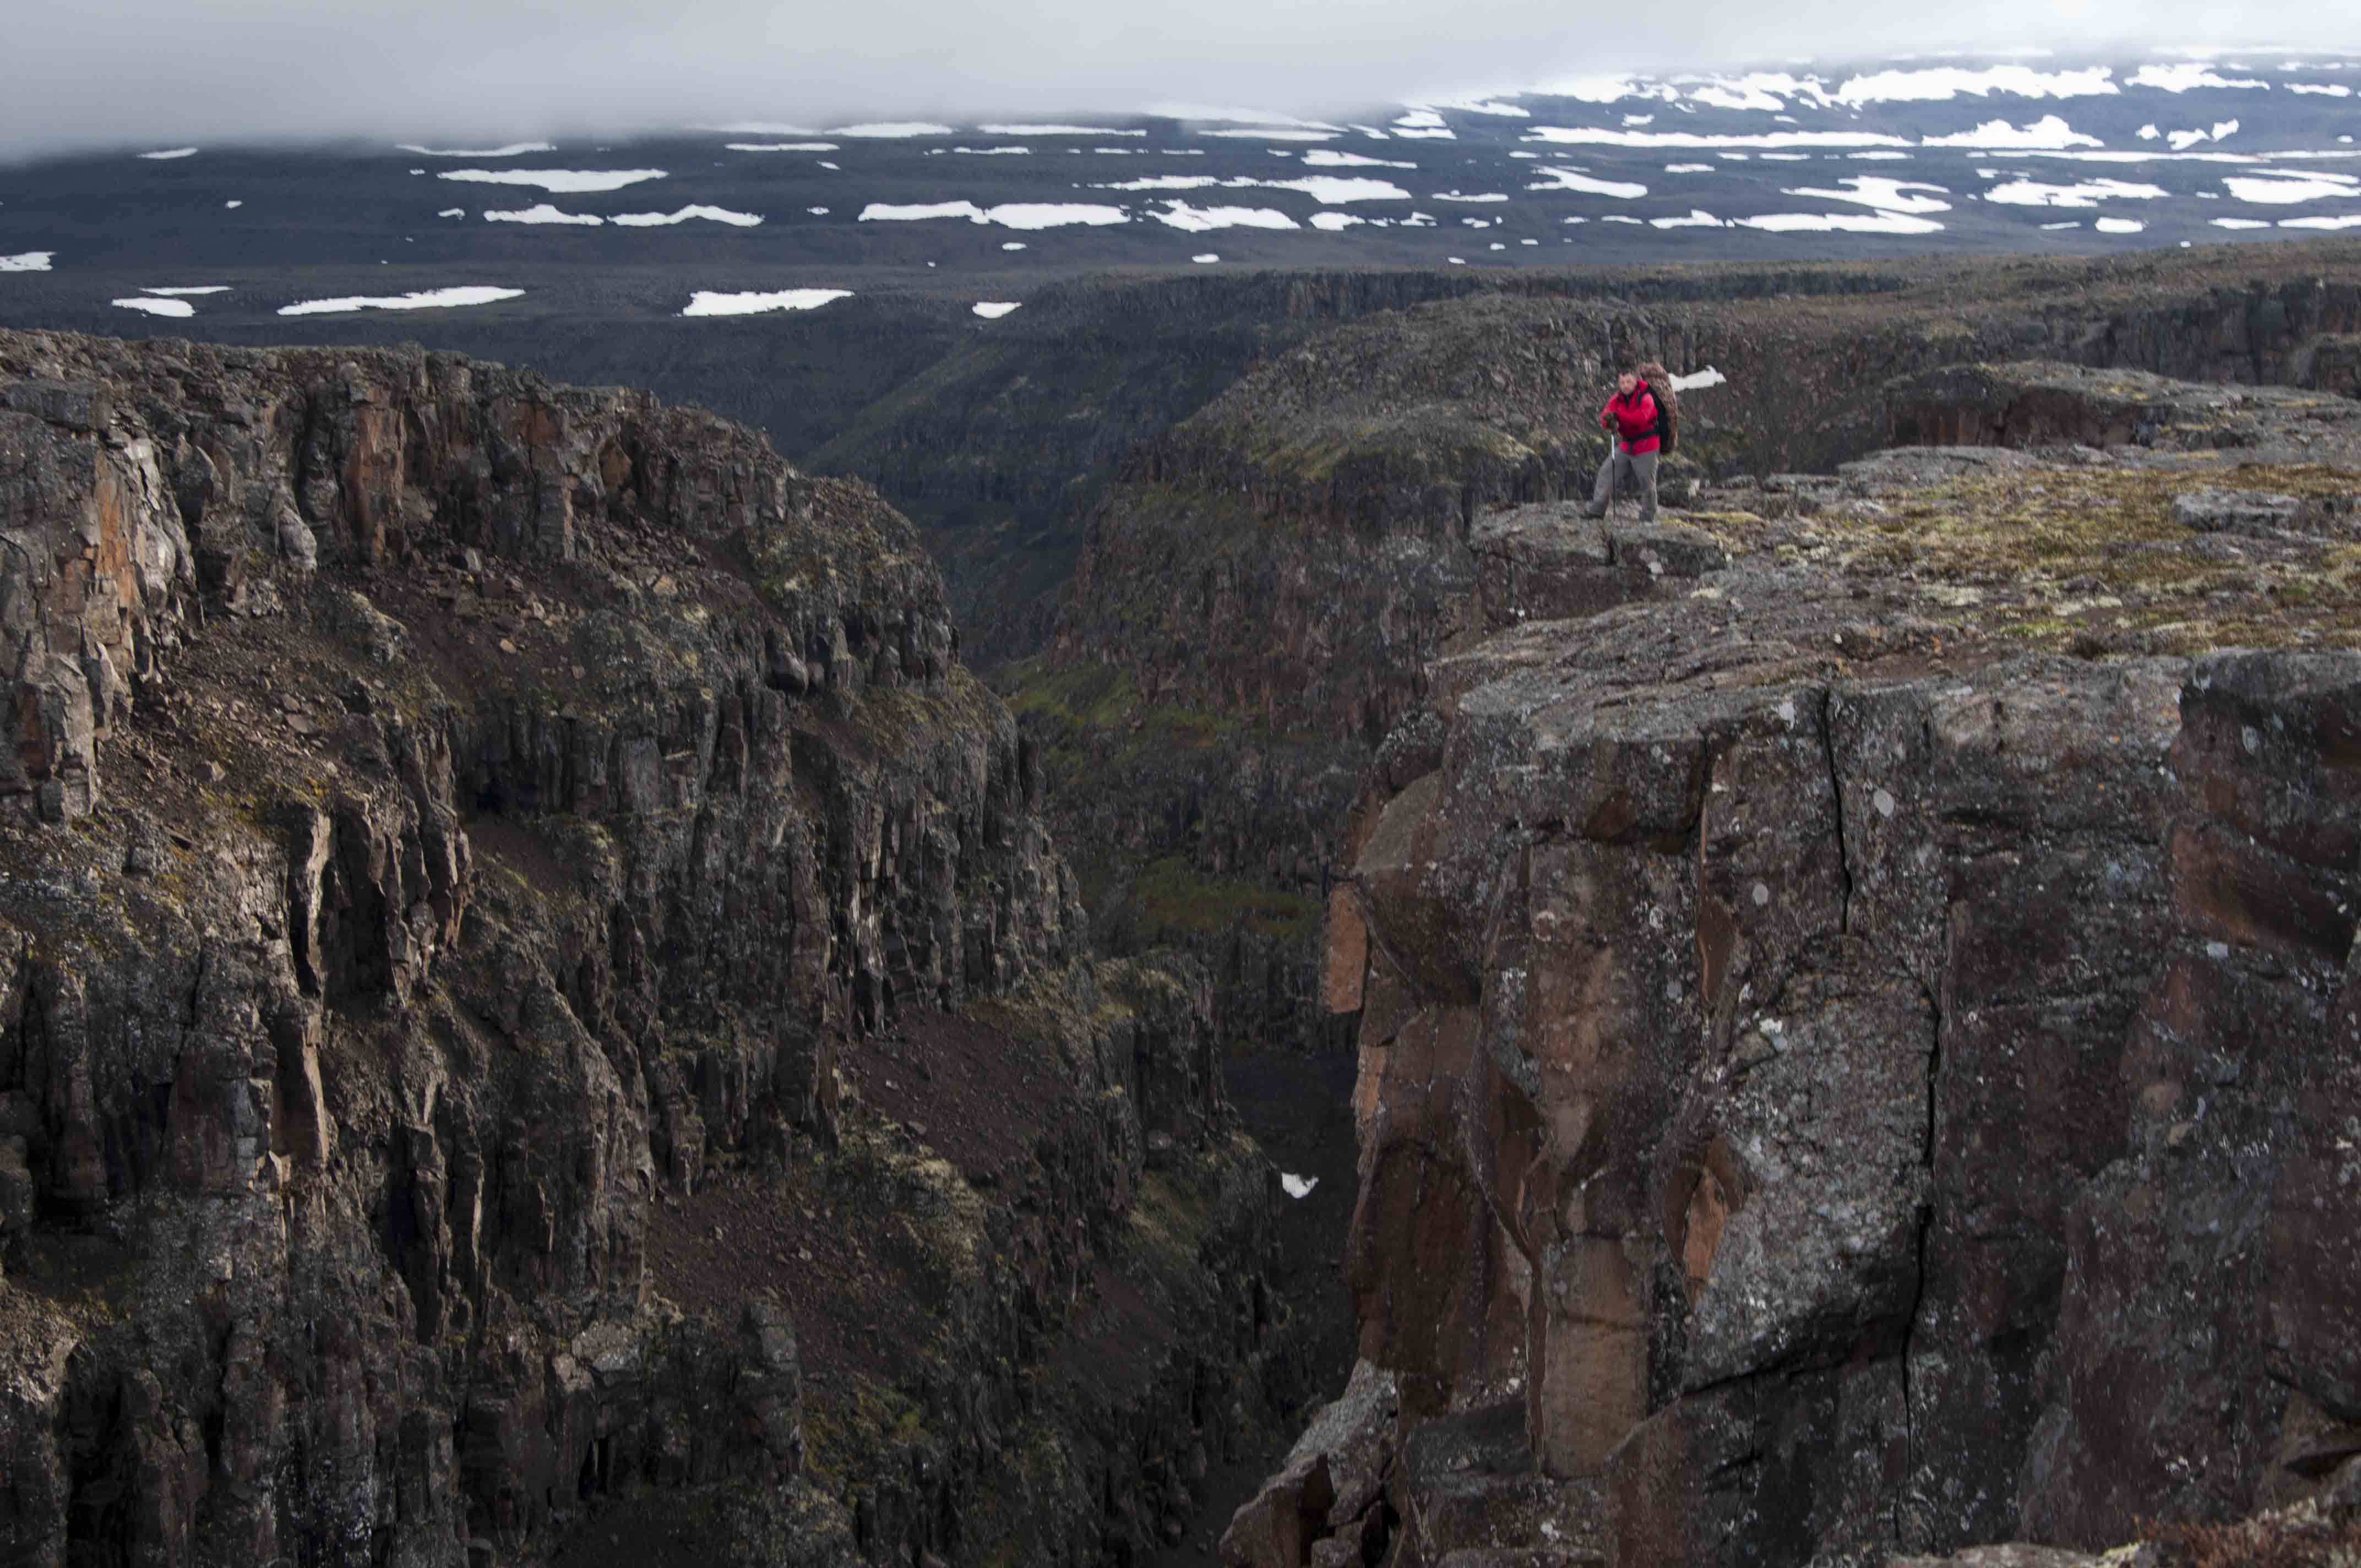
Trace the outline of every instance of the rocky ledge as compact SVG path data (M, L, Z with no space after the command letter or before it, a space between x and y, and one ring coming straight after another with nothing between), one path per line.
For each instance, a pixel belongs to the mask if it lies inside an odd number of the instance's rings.
M1269 1173L1231 1115L1211 1047L1206 981L1186 964L1089 962L1075 887L1040 821L1033 762L1006 711L961 668L938 575L905 521L863 488L796 474L757 436L698 412L423 352L251 352L0 333L0 1548L9 1563L487 1564L533 1562L1094 1561L1170 1539L1207 1471L1257 1414L1276 1304L1262 1283Z
M1367 1366L1224 1538L1232 1564L1839 1563L1988 1547L1958 1562L2051 1562L2145 1538L2150 1563L2243 1562L2275 1540L2354 1544L2361 1435L2361 1265L2350 1195L2361 1179L2361 608L2354 404L2314 395L2186 387L2057 367L1982 367L1953 388L1905 383L1887 406L1952 438L2084 444L1897 450L1827 476L1708 490L1698 509L1651 531L1539 504L1477 522L1485 634L1431 663L1431 699L1378 749L1349 834L1355 871L1328 918L1328 1004L1358 1024L1361 1188L1347 1259Z

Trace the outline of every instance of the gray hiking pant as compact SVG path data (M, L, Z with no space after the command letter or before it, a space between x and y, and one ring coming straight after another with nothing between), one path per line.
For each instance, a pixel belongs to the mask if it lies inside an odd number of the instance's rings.
M1620 442L1611 456L1599 471L1589 509L1594 514L1603 514L1612 501L1618 486L1628 478L1640 491L1643 520L1653 521L1657 515L1657 473L1659 454L1654 452L1634 455L1622 450Z

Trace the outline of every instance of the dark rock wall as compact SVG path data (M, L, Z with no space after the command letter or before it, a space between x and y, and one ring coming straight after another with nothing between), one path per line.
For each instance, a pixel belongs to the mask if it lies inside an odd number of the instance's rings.
M10 644L0 857L0 1318L6 1342L5 1556L29 1563L507 1563L546 1552L592 1507L719 1487L818 1510L803 1536L881 1558L961 1543L947 1525L994 1486L985 1431L1043 1420L1081 1482L1006 1489L1001 1534L1047 1541L1035 1562L1094 1562L1106 1542L1150 1539L1170 1508L1133 1500L1144 1460L1226 1441L1254 1403L1263 1168L1235 1135L1206 1047L1202 982L1075 969L1082 913L1037 809L1034 768L1009 717L959 667L939 576L906 522L859 486L804 478L741 429L632 393L577 391L437 354L237 351L0 335L0 613ZM910 1245L940 1281L944 1337L906 1347L921 1417L899 1447L841 1443L831 1474L805 1477L807 1376L795 1321L808 1272L782 1251L737 1295L706 1289L656 1255L661 1213L727 1171L794 1201L797 1171L845 1167L877 1193L930 1192ZM1028 1049L1057 1062L1058 1126L980 1194L848 1091L845 1052L927 1012L994 999L1027 1006ZM1052 1420L1026 1381L1115 1259L1160 1285L1140 1382L1078 1396ZM1142 1241L1143 1181L1196 1195ZM917 1434L968 1458L919 1465Z

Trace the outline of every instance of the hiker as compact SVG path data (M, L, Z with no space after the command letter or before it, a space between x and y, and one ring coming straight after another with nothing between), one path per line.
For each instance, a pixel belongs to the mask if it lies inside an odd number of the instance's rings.
M1626 371L1619 377L1617 393L1607 402L1600 415L1600 426L1610 433L1610 455L1598 473L1592 500L1583 515L1593 518L1604 517L1619 484L1628 476L1641 489L1643 520L1653 521L1657 514L1657 473L1659 447L1659 406L1652 389L1637 371Z

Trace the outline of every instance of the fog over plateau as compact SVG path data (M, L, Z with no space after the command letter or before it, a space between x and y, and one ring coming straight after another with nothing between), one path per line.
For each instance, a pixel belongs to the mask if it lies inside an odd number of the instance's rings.
M370 137L581 135L752 120L817 125L855 115L1136 111L1170 102L1320 114L1463 93L1532 88L1594 72L1810 64L1823 71L1896 52L2081 51L2126 44L2159 49L2339 49L2361 30L2329 7L2265 12L2203 0L2068 4L1993 0L1926 11L1839 0L1707 0L1652 5L1550 5L1530 0L1202 0L1188 6L1134 0L875 0L857 5L693 0L652 8L631 0L427 0L423 4L99 0L71 6L18 6L7 24L10 90L0 101L0 158L153 142Z

